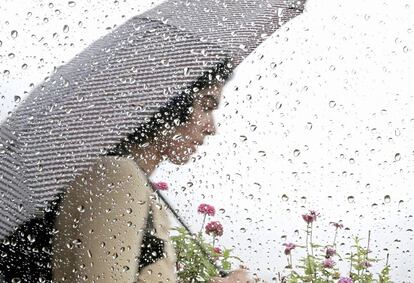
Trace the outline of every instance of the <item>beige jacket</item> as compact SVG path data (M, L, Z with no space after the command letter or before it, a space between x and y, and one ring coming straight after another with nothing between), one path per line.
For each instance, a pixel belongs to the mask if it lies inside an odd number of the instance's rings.
M78 177L65 195L61 204L55 227L57 231L54 242L53 277L54 282L120 282L124 283L135 282L176 282L176 277L174 273L175 257L173 249L169 239L169 221L165 210L156 198L156 195L147 184L147 177L134 161L126 158L107 156L101 159L88 173ZM150 206L152 207L154 223L158 238L165 240L166 257L146 267L138 274L138 261L140 254L140 246L146 224L146 220Z

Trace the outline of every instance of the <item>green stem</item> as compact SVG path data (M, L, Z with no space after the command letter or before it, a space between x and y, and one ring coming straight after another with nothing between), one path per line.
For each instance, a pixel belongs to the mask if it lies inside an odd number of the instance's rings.
M336 240L338 231L338 227L337 229L336 227L335 232L333 243L333 247L336 248Z
M310 254L309 251L309 238L308 240L309 236L309 224L307 224L306 235L306 248L308 258Z
M310 236L310 241L311 253L312 257L314 256L313 247L312 233L313 229L313 223L311 223Z
M207 215L205 213L204 216L201 228L199 233L200 233L201 236L204 226Z
M312 262L314 262L314 258L313 243L312 235L313 233L313 223L311 223L310 226L310 246L311 250ZM314 276L315 282L317 281L317 271L315 266L313 264L312 268Z

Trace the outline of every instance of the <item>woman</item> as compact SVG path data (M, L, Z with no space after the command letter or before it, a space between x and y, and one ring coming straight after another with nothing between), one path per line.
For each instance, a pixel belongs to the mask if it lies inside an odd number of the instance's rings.
M214 134L216 130L212 112L218 106L223 85L223 78L211 74L201 79L193 88L194 92L184 95L173 101L149 122L129 137L128 141L122 143L108 156L103 157L88 173L78 178L66 193L61 203L55 226L57 232L53 246L53 282L175 282L174 265L174 252L168 239L169 226L167 214L161 206L147 181L149 177L161 161L168 160L175 164L180 165L187 163L198 145L202 144L205 136ZM230 274L227 278L215 278L212 282L249 282L246 273L240 270Z

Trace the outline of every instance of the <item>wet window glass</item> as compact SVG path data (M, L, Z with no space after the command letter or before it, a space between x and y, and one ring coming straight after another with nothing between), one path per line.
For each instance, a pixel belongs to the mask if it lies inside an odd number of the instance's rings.
M207 0L175 1L43 1L3 0L0 14L0 282L359 282L412 282L413 242L412 190L414 153L413 147L414 127L412 84L414 39L413 4L406 1L298 1L282 0L242 1Z

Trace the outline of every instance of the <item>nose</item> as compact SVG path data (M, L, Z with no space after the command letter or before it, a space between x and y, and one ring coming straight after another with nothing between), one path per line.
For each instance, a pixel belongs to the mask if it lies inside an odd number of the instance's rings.
M216 127L214 118L212 114L211 115L210 113L209 118L206 123L203 132L204 135L215 135L216 133Z

